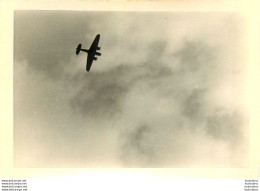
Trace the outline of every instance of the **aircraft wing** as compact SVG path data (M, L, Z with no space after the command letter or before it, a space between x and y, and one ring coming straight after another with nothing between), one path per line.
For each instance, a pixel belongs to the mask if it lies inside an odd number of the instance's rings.
M95 55L89 54L87 58L86 70L89 71L93 62Z
M89 52L96 52L98 45L100 37L100 34L98 34L95 38L89 50L91 51Z

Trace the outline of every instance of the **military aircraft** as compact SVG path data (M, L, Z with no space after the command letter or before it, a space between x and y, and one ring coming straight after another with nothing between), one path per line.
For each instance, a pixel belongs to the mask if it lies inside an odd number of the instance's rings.
M98 47L99 40L100 38L100 34L97 34L92 44L89 49L81 49L82 44L79 44L76 49L76 54L78 55L80 51L82 51L88 53L86 68L87 71L89 72L90 69L92 64L93 60L97 60L97 57L95 56L101 56L101 53L96 51L101 49L102 48Z

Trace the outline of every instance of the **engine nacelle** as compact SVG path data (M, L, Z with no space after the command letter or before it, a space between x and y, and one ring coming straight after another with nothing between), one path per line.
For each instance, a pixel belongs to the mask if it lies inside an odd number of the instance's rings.
M99 52L95 52L95 55L100 56L101 56L101 53Z
M94 57L93 60L97 60L97 57Z
M102 47L97 47L97 50L100 50L101 48Z

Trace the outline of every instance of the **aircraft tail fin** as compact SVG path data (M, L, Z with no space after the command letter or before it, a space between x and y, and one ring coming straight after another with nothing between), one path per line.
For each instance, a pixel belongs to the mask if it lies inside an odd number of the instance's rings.
M78 55L81 49L82 44L79 44L76 49L76 54Z

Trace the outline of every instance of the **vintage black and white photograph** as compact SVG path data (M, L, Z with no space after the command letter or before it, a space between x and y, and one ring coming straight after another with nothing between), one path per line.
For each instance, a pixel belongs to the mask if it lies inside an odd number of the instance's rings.
M14 113L13 146L14 167L29 168L199 168L203 167L214 168L235 168L248 167L249 153L249 117L246 96L248 65L247 37L246 24L242 15L235 12L160 12L150 11L144 12L128 11L85 11L15 10L14 15L13 69Z

